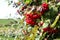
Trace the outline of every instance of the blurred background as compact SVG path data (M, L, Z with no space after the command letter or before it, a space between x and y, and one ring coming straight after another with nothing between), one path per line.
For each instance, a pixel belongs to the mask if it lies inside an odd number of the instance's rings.
M19 8L13 8L12 5L8 6L8 1L12 1L10 0L0 0L0 19L5 19L12 18L16 18L21 17L17 14L16 10ZM17 0L15 0L13 1L17 2Z

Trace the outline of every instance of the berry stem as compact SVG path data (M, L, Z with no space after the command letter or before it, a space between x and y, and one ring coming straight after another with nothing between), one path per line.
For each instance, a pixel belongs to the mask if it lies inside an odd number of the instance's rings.
M56 15L55 21L52 23L50 27L53 28L54 28L59 19L60 15L60 13L57 17Z

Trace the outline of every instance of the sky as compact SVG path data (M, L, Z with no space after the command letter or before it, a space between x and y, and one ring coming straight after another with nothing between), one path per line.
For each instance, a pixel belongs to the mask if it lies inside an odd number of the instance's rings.
M11 18L16 18L20 17L18 13L17 15L16 9L17 11L17 8L13 8L12 5L8 6L8 2L5 0L0 0L0 19L4 19ZM11 13L11 17L10 15Z

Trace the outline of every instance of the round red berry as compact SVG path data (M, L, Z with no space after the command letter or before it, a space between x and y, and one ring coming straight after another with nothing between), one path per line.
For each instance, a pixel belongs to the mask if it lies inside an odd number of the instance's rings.
M31 19L26 19L26 23L31 25L35 25L35 22Z
M48 5L47 3L43 3L42 6L42 11L47 11L49 6Z
M48 27L46 28L44 28L43 31L46 32L51 33L49 34L53 33L56 33L58 30Z

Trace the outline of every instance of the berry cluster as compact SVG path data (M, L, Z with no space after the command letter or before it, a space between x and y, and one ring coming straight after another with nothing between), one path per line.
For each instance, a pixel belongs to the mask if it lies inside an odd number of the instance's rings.
M42 16L39 14L35 13L31 14L33 13L29 14L24 15L26 16L26 23L31 25L35 25L36 23L36 21L35 20L40 18Z
M42 6L44 11L47 11L48 9L48 4L47 3L43 3Z
M39 14L35 12L28 14L24 15L26 16L26 23L31 25L35 25L36 23L36 21L35 20L40 18L43 13L48 10L48 4L46 3L44 3L40 6L42 6L42 10L40 14L39 12Z
M41 12L42 14L49 9L49 7L47 3L44 3L40 6L42 6L42 11Z
M43 31L46 32L51 33L49 34L54 33L55 33L59 30L55 29L52 29L54 28L46 27L48 28L44 28Z

